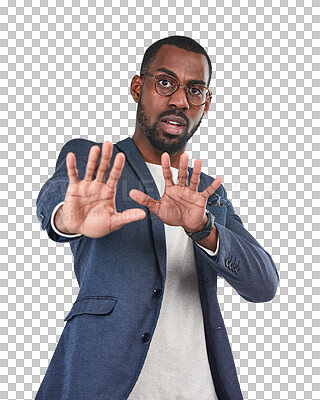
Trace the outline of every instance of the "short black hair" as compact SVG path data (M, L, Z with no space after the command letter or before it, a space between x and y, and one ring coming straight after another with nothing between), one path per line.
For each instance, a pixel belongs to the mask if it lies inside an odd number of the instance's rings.
M207 60L209 68L209 74L208 87L211 80L212 70L212 66L211 61L205 49L197 42L190 37L182 36L174 35L176 36L170 36L159 40L150 45L146 51L144 55L140 70L140 75L146 72L155 57L157 53L163 45L173 45L188 51L201 54L205 56Z

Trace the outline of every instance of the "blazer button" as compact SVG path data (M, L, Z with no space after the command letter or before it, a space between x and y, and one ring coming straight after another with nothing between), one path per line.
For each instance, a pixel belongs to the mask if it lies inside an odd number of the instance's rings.
M160 298L162 293L163 292L159 289L154 289L153 292L153 297L156 298Z
M150 339L151 335L148 333L143 333L141 339L143 343L147 343Z
M44 222L43 221L45 217L43 213L41 211L40 214L40 222Z

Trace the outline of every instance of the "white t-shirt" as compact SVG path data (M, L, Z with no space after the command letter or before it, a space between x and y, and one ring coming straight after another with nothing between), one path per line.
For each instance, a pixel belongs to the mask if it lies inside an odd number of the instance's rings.
M160 314L145 362L136 384L128 398L130 400L217 400L207 355L202 311L199 294L196 266L192 239L188 237L182 227L169 226L165 224L165 228L167 252L167 267L165 289ZM165 186L161 165L147 163L159 190L161 197ZM178 169L171 168L174 182L177 183Z

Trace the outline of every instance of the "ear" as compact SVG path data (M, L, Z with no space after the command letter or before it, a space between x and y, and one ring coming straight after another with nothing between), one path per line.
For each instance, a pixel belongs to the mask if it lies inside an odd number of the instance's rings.
M206 115L209 109L209 108L211 101L211 96L207 101L204 106L203 116Z
M130 91L134 101L135 101L137 104L139 100L141 95L142 89L142 83L143 81L141 77L137 75L135 75L132 80L131 82L131 86Z

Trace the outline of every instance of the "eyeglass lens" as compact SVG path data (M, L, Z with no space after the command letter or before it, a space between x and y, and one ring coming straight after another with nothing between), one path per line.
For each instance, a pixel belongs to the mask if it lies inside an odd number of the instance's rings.
M157 92L161 95L168 96L172 94L176 90L178 86L178 82L172 77L165 75L159 75L156 80L156 88ZM192 85L187 87L187 96L190 102L194 105L200 105L204 104L207 99L209 93L207 89L201 86L196 85Z

